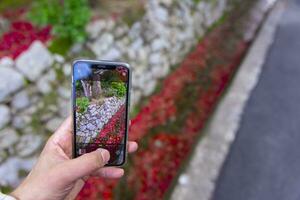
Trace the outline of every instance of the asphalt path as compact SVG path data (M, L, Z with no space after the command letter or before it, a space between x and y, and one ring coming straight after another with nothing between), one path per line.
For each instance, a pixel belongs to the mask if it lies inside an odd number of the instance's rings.
M229 154L224 164L217 182L213 200L300 200L300 0L290 0L283 14L276 33L275 40L270 49L261 73L260 79L249 100L246 106L238 132Z

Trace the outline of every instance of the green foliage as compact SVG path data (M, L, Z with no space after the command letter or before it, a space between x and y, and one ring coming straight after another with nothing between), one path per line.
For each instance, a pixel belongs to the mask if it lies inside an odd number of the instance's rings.
M87 108L88 107L90 102L88 98L86 97L79 97L81 98L77 98L76 101L76 105L78 108L80 113L86 112Z
M89 20L91 15L87 0L63 0L65 1L57 0L40 0L38 1L34 1L32 8L28 14L29 19L35 23L42 26L47 25L52 25L54 36L55 34L58 38L62 38L72 42L83 42L86 36L85 30L85 26Z
M124 83L122 82L112 82L111 85L111 87L115 94L115 96L120 97L124 97L126 93L126 88Z

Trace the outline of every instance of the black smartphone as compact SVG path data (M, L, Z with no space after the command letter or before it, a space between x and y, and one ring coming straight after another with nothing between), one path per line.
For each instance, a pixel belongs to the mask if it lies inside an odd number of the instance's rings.
M128 119L131 75L130 67L127 63L107 61L83 60L77 60L73 62L72 71L72 102L74 131L73 148L73 156L76 157L95 150L99 148L107 149L110 153L110 159L107 166L120 166L125 163L126 155L126 149L128 129Z

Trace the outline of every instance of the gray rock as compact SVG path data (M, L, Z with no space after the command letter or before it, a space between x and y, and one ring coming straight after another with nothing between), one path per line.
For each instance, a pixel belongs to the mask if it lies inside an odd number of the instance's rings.
M63 67L63 71L65 75L66 76L70 76L72 72L72 69L70 64L64 64Z
M30 100L28 94L26 90L23 90L21 91L14 95L14 96L11 102L12 107L17 110L23 109L29 105L30 104Z
M8 159L3 163L0 166L0 175L1 179L0 181L0 185L9 185L13 187L17 187L20 183L20 178L18 174L19 170L23 170L30 171L36 162L37 158L36 157L23 159L13 156Z
M19 138L18 134L17 133L14 129L8 128L6 128L0 131L0 151L10 147L16 143L18 142Z
M37 151L41 146L43 142L43 140L41 136L33 134L24 134L26 135L22 135L19 142L18 143L15 147L15 150L18 156L22 157L26 157L32 155L32 154L37 152Z
M90 38L94 39L105 29L106 23L104 20L95 20L97 21L93 21L87 25L86 30Z
M71 99L71 88L67 88L63 86L60 86L58 89L58 93L60 96L61 97L64 99L68 99L67 100Z
M151 46L152 51L158 51L165 48L168 48L169 46L168 42L164 39L160 38L155 39L152 43Z
M4 57L0 59L0 66L3 67L9 67L9 68L14 66L14 60L13 62L12 58L8 57Z
M18 129L22 129L23 128L28 124L29 124L31 120L30 115L28 115L24 113L22 113L15 115L12 119L12 126Z
M53 118L49 120L46 124L47 131L48 130L52 132L54 132L60 125L63 121L65 119L61 118Z
M24 52L17 58L16 62L16 66L29 80L34 81L38 79L44 70L45 70L51 66L53 62L53 58L52 56L45 46L39 41L34 41L28 50Z
M132 26L131 29L130 29L128 34L131 39L134 40L138 38L140 38L141 33L142 29L141 22L137 21L139 22L135 22Z
M108 52L101 57L101 59L110 60L119 60L121 56L121 52L115 47L112 47Z
M11 118L11 114L9 108L5 105L0 105L0 129L1 129L9 122Z
M87 124L86 128L91 131L94 131L96 128L97 127L90 123L88 124Z
M114 39L113 35L108 33L105 33L99 37L95 42L89 44L89 46L93 52L98 56L96 57L100 57L110 48L113 43Z
M154 90L156 85L156 81L153 79L151 79L145 83L147 84L145 85L143 90L142 91L143 95L145 96L149 96Z
M5 66L0 65L0 78L1 82L0 87L0 102L3 102L7 96L23 87L24 83L24 80L22 75L18 72L12 68Z
M153 53L152 53L149 58L149 64L152 65L157 65L161 63L162 61L162 57L161 53L157 52Z
M64 63L65 62L65 58L61 55L57 54L54 54L53 57L56 62L60 63Z
M169 17L167 10L163 7L161 6L156 7L153 11L155 16L156 16L157 20L163 23L166 23L168 20L168 15Z
M40 92L44 94L46 94L50 92L51 92L52 88L51 83L55 81L56 77L56 74L54 70L50 70L37 81L37 87Z

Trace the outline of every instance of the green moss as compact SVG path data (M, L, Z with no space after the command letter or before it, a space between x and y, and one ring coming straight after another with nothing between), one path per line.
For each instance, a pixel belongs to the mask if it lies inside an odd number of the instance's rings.
M27 176L29 172L27 170L21 169L18 171L18 176L21 178L23 178Z
M0 12L6 11L10 9L14 9L26 6L33 1L31 0L1 0L0 3Z
M122 16L122 21L124 22L130 27L139 19L144 15L145 11L144 9L130 9L130 11L129 9L123 17Z
M72 45L72 40L70 38L66 38L58 37L51 41L51 42L48 48L52 53L56 53L62 55L66 55L68 51Z
M5 194L8 194L12 192L13 190L14 189L10 186L0 186L0 191Z

